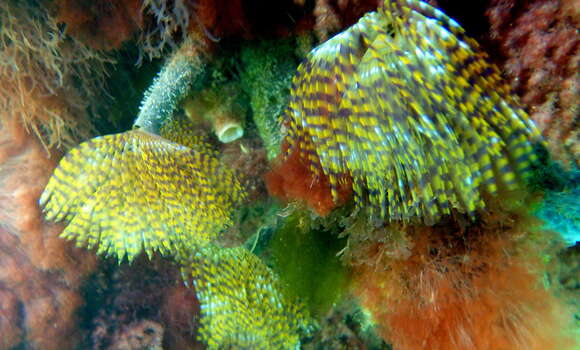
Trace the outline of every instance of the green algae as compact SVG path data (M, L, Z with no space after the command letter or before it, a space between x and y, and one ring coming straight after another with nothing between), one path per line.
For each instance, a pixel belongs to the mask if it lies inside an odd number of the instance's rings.
M240 77L243 89L249 97L253 120L267 152L268 159L274 159L280 151L281 136L278 118L286 107L292 78L297 68L297 59L294 54L294 43L292 39L277 41L263 41L244 45L241 50L240 59L243 67Z
M286 217L284 222L276 229L270 244L270 252L274 270L278 273L289 292L302 298L313 316L320 316L327 312L341 297L348 287L349 273L348 269L341 263L336 255L344 245L344 240L337 238L333 231L322 227L313 221L309 212L305 210L298 210Z

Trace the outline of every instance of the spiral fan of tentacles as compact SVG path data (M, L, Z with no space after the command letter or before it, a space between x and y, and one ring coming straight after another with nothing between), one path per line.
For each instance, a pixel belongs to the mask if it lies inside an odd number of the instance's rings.
M176 113L162 123L159 132L162 137L168 140L193 149L199 149L199 148L208 150L212 147L208 142L207 137L202 130L200 133L200 128L196 125L185 115Z
M222 248L210 245L199 248L182 271L184 281L192 281L201 305L201 316L199 334L200 339L206 342L208 349L297 349L300 343L300 335L307 335L311 329L310 319L304 305L290 295L286 295L276 275L255 255L243 247L229 248Z
M72 150L61 160L40 199L49 220L69 222L61 235L66 238L76 240L80 246L97 247L99 253L127 257L130 261L143 250L150 255L154 251L174 254L195 245L206 244L214 240L221 229L231 221L230 214L234 207L245 196L232 171L225 169L219 162L213 153L202 144L193 144L194 148L189 148L157 136L136 130L123 133L98 137L81 144Z
M337 187L345 177L352 177L356 203L383 218L409 221L415 219L431 222L455 208L468 213L484 207L482 192L496 194L499 188L512 189L524 181L535 158L532 147L534 142L541 142L539 133L524 111L510 95L509 87L502 82L498 69L487 63L485 54L479 52L477 43L468 37L457 23L438 10L420 1L411 0L387 1L375 12L368 13L356 24L313 50L299 68L293 82L290 104L283 118L287 129L288 154L298 151L314 173L328 176L333 197L337 197Z

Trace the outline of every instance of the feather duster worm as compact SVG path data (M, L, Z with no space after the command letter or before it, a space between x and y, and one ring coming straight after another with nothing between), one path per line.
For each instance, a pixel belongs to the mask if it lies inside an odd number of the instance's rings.
M159 131L161 137L189 148L194 149L201 147L207 147L208 149L211 147L208 142L207 131L205 128L201 128L200 125L196 125L188 116L177 113L170 118L164 121Z
M308 333L309 319L304 305L294 298L284 293L284 288L276 275L255 255L243 247L223 248L212 245L206 245L197 249L182 271L185 281L192 281L200 301L202 317L199 332L200 339L207 343L209 349L235 348L240 349L297 349L300 343L300 335Z
M531 144L539 138L539 133L524 112L510 95L508 86L502 83L497 69L486 62L476 43L465 35L462 27L441 12L422 2L412 1L388 1L376 12L368 13L355 25L334 37L311 52L294 77L289 107L284 116L284 123L288 130L286 141L289 145L286 160L296 151L302 160L308 163L312 173L325 175L329 180L332 198L337 199L339 185L345 177L352 177L355 199L360 207L369 207L378 217L408 221L416 218L431 223L454 208L470 213L484 207L481 192L496 193L499 188L513 188L526 177L528 168L535 158Z
M294 349L299 343L301 334L307 331L309 320L303 305L296 299L286 295L276 275L255 255L243 247L223 248L218 246L217 233L231 221L230 215L235 205L245 196L232 171L223 168L215 156L199 138L192 135L191 124L185 124L183 130L172 121L161 126L161 132L168 137L179 139L191 147L186 147L140 130L95 138L71 150L61 161L50 180L41 199L49 219L69 221L61 236L71 238L88 247L98 246L98 252L122 257L127 256L130 262L143 250L150 255L155 251L174 254L184 266L183 274L186 281L192 280L200 303L202 316L199 337L211 350L226 347L261 349L271 348Z
M231 171L222 167L214 154L202 145L193 150L157 136L137 130L95 138L70 151L61 161L51 178L40 200L49 220L69 222L61 236L71 239L89 247L98 246L98 252L117 256L121 259L126 255L130 261L143 250L149 254L153 252L172 253L202 242L209 242L215 239L220 230L230 222L230 214L234 207L244 196L242 189Z

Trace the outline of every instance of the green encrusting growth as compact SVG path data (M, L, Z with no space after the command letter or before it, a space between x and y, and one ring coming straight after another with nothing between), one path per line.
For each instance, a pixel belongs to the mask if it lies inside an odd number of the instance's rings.
M253 120L267 152L268 160L276 157L280 151L281 136L279 118L287 104L292 77L296 70L297 64L291 39L281 41L264 41L257 43L249 43L241 49L241 61L243 68L240 78L242 86L250 98L250 104L253 116Z
M393 220L433 222L453 209L471 214L485 206L481 193L496 194L499 188L512 189L524 181L535 158L532 145L540 140L540 134L524 111L510 94L509 86L502 81L498 69L486 62L486 55L480 52L477 43L468 37L457 23L438 10L423 2L414 0L386 0L377 12L368 13L356 24L313 50L299 68L293 82L290 101L283 120L289 132L285 140L289 144L288 155L296 151L316 175L322 173L329 178L333 199L337 199L341 180L351 178L357 203L381 218Z
M307 305L310 312L315 316L322 316L335 304L347 289L349 278L349 271L338 259L337 254L344 246L345 241L339 239L327 229L314 221L308 211L298 209L283 221L279 228L275 230L269 249L273 263L273 267L290 293L299 296Z

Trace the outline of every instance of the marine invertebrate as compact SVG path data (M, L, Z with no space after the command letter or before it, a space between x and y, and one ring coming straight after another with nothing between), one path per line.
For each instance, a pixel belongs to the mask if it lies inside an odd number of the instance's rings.
M209 242L215 239L220 230L230 222L231 211L244 195L232 172L221 165L213 153L203 145L191 149L139 130L95 138L82 144L68 153L59 164L40 199L48 219L69 222L61 236L71 239L89 247L98 247L97 252L132 259L143 250L150 255L155 251L169 254L186 250L191 246Z
M249 349L294 349L300 344L300 333L308 333L309 323L308 314L302 305L290 295L284 294L284 288L275 274L255 255L243 247L223 248L209 244L199 248L187 262L182 271L184 280L194 284L201 307L202 317L199 332L200 338L207 343L208 349L234 348Z
M502 67L509 77L511 87L529 108L531 118L535 121L547 141L550 150L554 158L570 166L580 165L580 135L578 129L580 110L579 70L580 58L580 38L577 30L580 25L580 15L577 2L570 0L548 2L540 1L491 1L486 12L490 25L490 36L494 43L498 45L504 61Z
M455 22L425 3L413 1L387 1L378 11L366 15L355 25L312 51L294 79L289 107L283 120L289 132L285 139L284 161L274 169L268 180L273 193L290 197L295 186L282 187L280 178L294 182L295 173L284 167L300 169L303 187L313 186L312 194L305 189L297 197L311 200L322 184L331 200L343 199L345 185L353 189L358 207L369 208L378 220L369 220L366 214L346 230L350 240L344 250L358 283L354 289L371 313L382 336L396 348L471 349L573 348L575 343L569 337L569 311L542 285L543 247L549 235L531 228L540 224L522 212L528 209L510 196L529 177L536 159L533 144L541 141L540 134L501 79L498 70L485 62L486 57ZM478 213L476 218L449 214L457 212Z
M205 66L205 59L202 44L198 42L193 37L189 37L182 45L169 59L153 82L143 98L139 113L133 126L158 135L164 122L169 122L174 113L181 104L193 123L199 124L205 120L211 124L218 139L225 143L234 141L243 135L243 109L237 102L236 88L230 85L211 88L199 89L202 80Z
M172 117L164 121L159 131L160 136L168 140L193 149L205 146L203 145L210 146L206 144L207 140L207 132L198 125L197 125L187 116L180 113L175 113Z
M291 134L283 145L285 161L268 183L283 196L304 196L323 215L356 192L361 208L369 204L381 218L410 220L418 216L429 222L453 210L472 212L481 207L487 193L516 187L512 176L524 178L532 158L530 145L537 134L513 101L490 90L497 84L495 71L487 67L454 23L434 10L414 2L404 2L400 8L394 3L366 16L355 28L311 54L296 79L295 94L286 124ZM216 92L199 86L206 66L196 44L189 43L170 59L146 97L136 125L141 129L95 139L74 149L66 156L42 200L51 219L71 220L65 234L102 252L133 260L140 251L176 254L192 287L189 294L180 289L174 293L190 301L167 307L170 314L183 305L179 322L194 329L198 315L188 307L197 305L192 293L197 292L202 316L200 337L210 348L237 347L260 348L296 348L309 321L303 305L290 293L301 288L311 293L305 303L323 313L344 287L336 276L333 243L319 245L313 236L323 230L299 230L301 223L312 224L309 212L300 221L290 217L276 249L289 262L286 267L270 270L267 265L245 248L222 248L226 241L218 234L241 197L238 183L190 126L184 126L174 112L183 96L194 89L197 113L207 92L215 103ZM370 282L357 290L360 295L367 297L385 338L412 342L428 338L428 344L454 343L464 329L474 341L481 341L474 318L491 315L494 320L525 315L518 312L529 305L542 313L538 300L548 293L521 291L539 282L538 275L525 270L537 262L538 255L509 264L521 256L515 243L528 232L485 236L474 223L459 214L456 221L436 228L399 226L401 237L382 230L383 236L366 242L373 247L357 250L372 267L353 264ZM267 101L253 112L281 106L285 90L277 85L270 91L256 91L256 106L274 94L274 101ZM124 302L159 301L159 295L138 285L121 292ZM433 330L451 330L439 343L424 335ZM508 295L507 282L518 282L519 299ZM400 302L400 309L382 309L383 300ZM283 64L278 61L264 75L274 76ZM425 332L409 332L413 321L423 325ZM526 323L507 337L533 328ZM407 340L390 336L400 328ZM434 207L429 207L428 196L437 196ZM292 253L285 251L290 240L295 240ZM510 304L486 312L485 306ZM375 267L393 267L393 271L374 271ZM322 277L300 273L310 269ZM417 104L409 97L413 92L419 96ZM398 252L385 256L380 253L390 249ZM328 238L343 229L333 227ZM386 156L394 159L381 167ZM511 222L493 217L495 223ZM444 305L444 313L432 311ZM319 265L313 255L326 261ZM420 276L430 277L423 285ZM222 149L239 147L239 142ZM324 281L314 289L309 285ZM272 55L262 61L273 62Z
M413 1L386 1L378 11L366 14L358 23L314 49L300 67L293 81L290 104L284 118L288 133L285 139L289 146L285 159L292 159L292 154L297 152L301 160L307 164L315 177L327 176L333 201L339 198L339 188L351 178L356 202L381 218L409 221L417 219L430 223L453 209L469 213L484 207L482 192L494 194L501 188L513 189L526 178L530 164L536 159L531 146L540 140L538 131L502 81L496 67L486 62L486 56L455 21L425 3Z
M208 122L219 141L226 143L232 142L241 138L244 134L243 121L245 114L244 108L238 101L238 88L235 83L231 83L221 86L217 86L213 88L207 88L200 91L193 91L183 102L183 108L186 115L190 118L193 123Z
M203 62L196 43L188 40L170 59L145 96L134 130L95 138L71 150L60 162L40 199L49 220L65 221L67 225L61 236L76 240L77 244L96 249L97 253L116 256L120 260L126 257L131 263L143 250L151 259L154 252L173 255L180 263L189 266L183 271L193 282L202 310L200 337L211 349L234 344L267 347L272 343L288 349L298 344L301 328L306 327L307 317L301 309L301 304L287 295L274 273L256 256L244 248L222 248L218 237L221 230L231 222L230 214L244 196L242 189L232 172L219 162L216 154L192 130L192 121L173 115L178 103L197 84L203 70ZM195 104L195 113L216 113L212 108L224 100L215 90L200 90L196 97L201 98L202 104ZM224 313L214 313L217 299L223 301ZM226 295L215 294L212 285L225 288ZM237 298L242 290L248 297ZM185 145L167 140L174 139ZM205 106L209 99L211 108ZM226 329L236 332L224 333ZM186 103L186 112L191 112Z
M195 42L193 38L189 38L182 45L168 60L145 94L137 117L134 123L134 127L141 128L146 131L155 134L159 134L159 130L164 120L169 119L180 103L188 94L191 87L201 75L205 64L201 55L199 44Z

